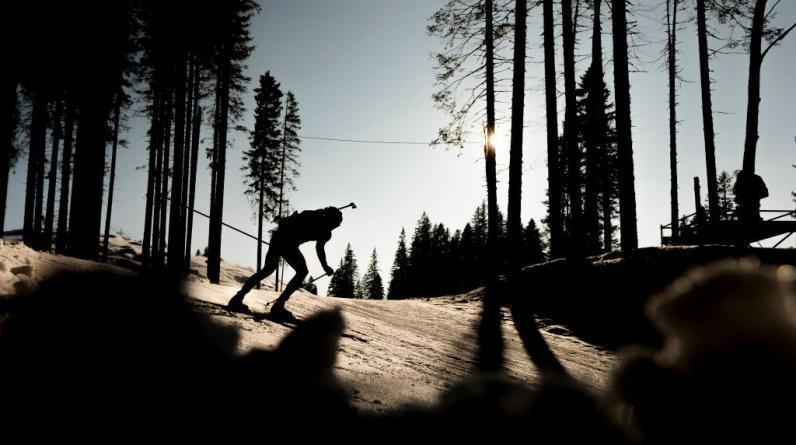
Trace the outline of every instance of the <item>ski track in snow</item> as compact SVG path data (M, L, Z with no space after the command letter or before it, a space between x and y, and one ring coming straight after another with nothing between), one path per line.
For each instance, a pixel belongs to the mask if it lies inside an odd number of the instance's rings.
M305 319L320 310L339 307L347 325L339 346L336 373L358 407L375 411L398 407L404 404L432 404L441 392L468 376L475 364L476 340L474 332L480 309L479 301L472 295L393 301L377 301L320 297L301 291L293 295L287 306L298 318ZM216 305L226 303L253 270L223 261L221 284L213 285L206 280L204 258L192 257L192 272L186 283L186 291L195 302L197 310L205 312L219 322L236 326L240 333L239 351L244 352L252 348L272 348L290 331L289 327L265 320L257 321L245 315L230 314ZM19 243L0 241L0 295L24 290L60 271L114 270L131 273L116 266L34 251ZM554 352L574 375L587 385L597 390L601 389L615 361L614 354L591 345L552 327L541 330ZM504 313L504 331L506 367L510 375L531 385L538 383L538 374L526 355L508 314ZM268 278L260 290L253 290L244 300L254 312L262 312L277 295L273 290L273 278ZM141 246L115 235L111 240L111 262L132 262ZM23 270L16 267L31 265L33 270Z

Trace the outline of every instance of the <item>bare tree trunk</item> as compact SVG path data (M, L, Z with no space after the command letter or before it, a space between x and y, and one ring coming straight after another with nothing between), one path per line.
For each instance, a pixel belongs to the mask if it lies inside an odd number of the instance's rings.
M38 248L41 230L41 206L37 205L40 201L39 183L43 168L43 158L46 141L47 104L43 93L37 90L33 93L33 107L31 120L30 139L26 184L26 194L23 227L23 239L26 244L34 249Z
M80 99L80 108L72 201L72 209L70 213L70 251L74 256L90 259L97 259L99 251L99 240L102 212L102 202L105 162L106 127L111 98L107 93L95 91L95 86L85 84L78 93Z
M189 191L192 152L191 152L193 132L192 131L193 120L195 116L194 109L194 94L197 68L195 56L191 56L189 62L189 70L187 80L187 93L185 113L185 140L183 149L182 180L182 189L180 205L182 214L182 231L180 235L182 239L183 250L180 254L179 268L185 272L189 272L190 262L190 254L191 250L190 245L186 245Z
M194 211L196 184L197 167L201 127L202 121L202 109L199 105L198 88L198 76L197 81L194 86L195 91L194 112L193 133L192 140L190 178L189 191L187 225L186 232L186 270L190 269L190 260L192 253L192 235Z
M705 8L705 0L696 0L697 12L697 26L700 69L700 77L702 108L703 128L707 174L707 185L710 219L715 222L720 219L720 215L717 185L717 175L715 155L715 141L712 111L711 85L708 50Z
M257 246L256 271L260 271L262 267L262 251L263 229L264 207L264 179L261 173L260 180L258 202L258 221ZM260 289L260 284L259 280L255 288Z
M749 47L749 64L748 97L746 127L743 161L743 171L749 177L755 173L756 155L757 142L759 137L758 133L760 92L760 77L762 61L761 45L765 20L765 12L767 0L757 0L754 11Z
M572 15L571 0L562 0L561 5L562 10L563 46L565 93L564 148L567 158L568 192L570 211L569 245L568 254L575 259L585 257L583 213L581 190L581 156L579 144L579 138L576 97L575 62L574 54L575 40L575 32Z
M600 164L598 181L602 190L594 190L600 194L601 201L600 205L602 213L601 217L602 235L603 240L602 249L607 252L611 251L613 247L612 239L613 235L613 203L612 199L613 193L613 177L612 173L613 167L610 163L608 141L602 133L596 148L600 151L597 155ZM594 0L593 9L592 62L591 68L594 79L604 80L602 45L601 7L603 0ZM598 117L600 124L607 123L606 110L600 105L601 101L593 100L592 114ZM603 85L601 81L592 82L592 88L590 93L592 97L601 98L603 94Z
M618 173L621 245L622 251L626 252L637 249L638 245L634 168L633 156L629 73L627 34L626 0L612 0L612 24L614 67L614 87L616 103L616 125L618 156Z
M555 52L555 39L553 9L553 0L543 0L543 18L545 81L546 114L547 152L548 176L548 222L550 241L549 253L551 258L559 257L562 253L563 227L562 210L561 206L562 200L562 190L559 159L558 121Z
M53 139L50 163L50 169L48 177L48 188L46 210L44 221L44 231L42 237L42 248L48 250L52 248L55 204L55 198L57 178L58 161L62 134L61 121L63 113L63 100L60 96L56 101L56 108L53 120Z
M47 124L49 117L49 103L45 98L43 106L44 108L43 113L44 125L41 131L40 135L35 135L36 138L41 137L41 142L37 141L35 145L37 150L36 159L35 205L34 210L34 231L35 229L34 242L35 248L39 250L43 249L44 209L44 187L46 156Z
M523 245L521 213L523 125L524 115L525 57L527 17L527 0L516 0L515 7L514 65L512 91L512 112L510 156L509 203L508 222L510 249L509 253L510 291L515 296L519 294L522 249ZM511 301L512 318L525 347L531 359L543 372L558 364L558 369L562 369L546 342L536 327L536 320L526 303L517 298ZM492 360L486 363L494 367L502 363L502 344L500 328L499 306L496 284L496 271L492 270L490 278L491 294L485 304L481 332L490 332L492 337L487 339L499 348L491 355L484 357ZM491 248L497 250L495 239L496 224L492 220L498 206L494 203L489 215L491 225L489 229L493 244ZM495 259L496 253L491 252L491 262ZM494 147L492 153L494 163Z
M601 250L600 239L600 199L602 192L601 181L611 181L607 176L607 162L605 138L602 133L605 120L605 111L602 106L603 88L602 52L601 35L601 0L593 0L592 59L590 69L591 77L589 83L584 86L588 91L587 109L591 122L583 128L585 147L585 162L586 168L585 177L584 214L584 232L586 243L586 253L591 254L597 253Z
M16 80L7 71L1 75L0 80L2 83L0 86L0 105L2 105L2 110L0 110L0 238L3 238L3 234L5 230L5 219L7 200L9 176L11 168L12 154L14 151L14 137L16 128L17 98L17 85Z
M143 239L142 244L142 265L145 269L151 267L155 242L154 241L154 236L156 232L157 195L159 194L158 179L159 175L159 148L161 132L160 127L160 93L154 90L151 114L148 172L145 212L145 222Z
M161 188L159 206L159 218L158 247L156 251L156 264L159 268L164 265L165 259L167 232L168 228L167 223L169 184L169 175L170 173L169 164L171 157L170 151L171 145L173 110L173 94L169 90L165 106L166 117L164 121L163 132L162 158L161 163L162 167L161 176Z
M63 153L61 168L61 181L58 217L58 223L55 240L55 246L56 252L63 253L67 251L68 237L69 206L70 200L70 185L72 173L72 154L74 138L74 127L76 111L71 96L67 94L66 98L64 126L65 125Z
M521 214L522 179L523 145L525 71L526 56L527 0L515 0L515 23L513 77L512 86L512 105L510 151L508 217L508 230L510 269L512 274L518 273L522 267L521 258L523 247L522 219Z
M174 117L174 139L171 197L169 220L168 245L168 256L167 265L170 270L175 271L180 269L184 260L184 226L182 201L183 169L183 153L185 141L185 131L186 109L185 105L186 95L186 61L184 57L177 62L175 80Z
M110 172L105 222L102 251L102 260L107 261L108 255L110 231L112 212L113 198L115 183L116 162L119 136L119 128L120 122L121 106L124 96L124 92L120 90L117 95L114 112L113 124L112 147Z
M669 113L670 171L671 178L670 182L671 188L670 192L671 208L671 236L677 239L679 231L678 175L677 174L677 128L676 105L676 87L675 83L677 78L676 59L676 40L678 0L667 0L667 38L668 71Z
M209 227L208 254L208 263L207 267L208 277L211 283L219 283L220 273L222 226L226 156L226 140L228 120L230 77L229 57L225 56L222 62L220 77L220 95L218 107L217 131L217 156L215 168L215 187L213 195L214 199L211 208Z
M283 208L284 180L284 175L286 151L287 116L288 112L288 105L286 100L284 110L284 115L282 148L280 168L280 185L278 207L278 220L281 220L282 216ZM281 272L279 267L277 267L275 278L275 289L278 290L281 288L280 279L284 279L283 266ZM280 258L280 266L282 266L282 261Z
M485 10L486 86L486 113L487 117L486 138L484 150L487 190L487 207L488 211L487 226L487 286L479 332L479 365L482 370L496 370L502 368L503 360L503 344L501 330L499 294L497 294L499 262L498 231L498 213L496 183L496 163L494 142L495 124L494 54L493 19L493 0L485 0Z

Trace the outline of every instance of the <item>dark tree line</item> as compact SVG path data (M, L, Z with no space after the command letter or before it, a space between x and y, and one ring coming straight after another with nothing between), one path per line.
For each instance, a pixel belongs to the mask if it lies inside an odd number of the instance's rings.
M202 126L206 121L213 129L213 143L207 150L212 174L211 225L208 254L209 277L217 282L228 124L240 116L247 78L241 72L252 49L248 23L259 7L251 0L213 0L198 7L187 1L124 0L104 3L64 2L5 2L2 13L9 67L2 75L0 189L4 213L9 170L21 151L27 149L26 189L23 228L23 240L33 248L57 251L92 259L106 255L111 221L117 155L126 116L135 103L143 102L150 121L142 262L145 267L167 266L174 270L187 268L190 254L197 168ZM104 191L107 190L104 236L100 245ZM36 39L11 39L30 29L36 29Z
M385 295L383 282L378 269L378 258L375 248L372 252L365 272L360 279L359 268L355 255L349 243L340 262L339 266L335 271L331 278L327 293L329 297L371 299L376 300L382 300Z
M491 257L488 247L488 208L485 203L476 208L471 220L461 229L452 230L441 224L433 224L425 213L421 216L408 243L405 230L401 230L391 272L391 278L388 288L387 299L397 299L451 294L470 290L486 284L489 278ZM504 248L499 253L501 267L496 272L506 275L509 271L509 255L518 254L520 264L527 265L542 262L547 258L546 247L541 231L533 219L521 230L519 248L515 254L508 249L508 225L500 212L498 218L498 240Z

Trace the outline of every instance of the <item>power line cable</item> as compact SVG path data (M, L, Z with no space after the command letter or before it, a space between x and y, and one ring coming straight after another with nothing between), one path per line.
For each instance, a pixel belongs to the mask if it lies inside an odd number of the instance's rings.
M336 138L313 136L307 136L299 135L299 139L315 140L339 142L356 143L382 144L405 145L423 145L427 146L432 144L430 142L410 141L382 140L346 139L348 138ZM477 142L464 142L467 144L473 144Z

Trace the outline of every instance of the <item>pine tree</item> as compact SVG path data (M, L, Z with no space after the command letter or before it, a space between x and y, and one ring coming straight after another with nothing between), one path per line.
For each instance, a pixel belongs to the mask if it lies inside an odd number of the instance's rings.
M435 275L429 274L427 292L432 295L438 295L443 293L450 288L450 280L451 272L450 265L451 261L450 252L450 233L443 224L438 224L433 227L430 248L430 263L436 271Z
M350 242L346 248L344 255L337 270L332 275L327 293L330 296L344 298L353 298L357 296L358 270L357 264Z
M384 298L384 287L378 268L378 259L376 250L374 249L371 255L369 263L366 271L362 278L360 288L361 298L380 300Z
M432 227L431 223L426 213L424 212L418 222L414 232L410 246L409 257L410 270L409 279L409 296L418 296L428 291L430 283L433 278L432 271L431 247Z
M546 257L545 250L546 247L540 231L534 219L531 219L523 232L523 237L524 241L523 246L523 254L522 259L523 265L527 265L539 263L545 261Z
M402 228L399 239L391 272L391 278L387 298L390 299L401 299L408 296L410 272L410 266L409 257L406 244L406 236L405 229Z
M278 189L279 217L284 215L289 204L285 196L286 192L290 190L295 190L295 180L299 174L298 169L300 165L298 160L298 156L301 150L300 145L300 140L298 133L301 128L301 122L298 103L293 93L288 90L285 105L285 110L283 118L283 138L280 151L278 153L278 163L279 173L277 181L275 185Z
M610 93L602 76L602 70L595 70L595 65L591 65L581 78L580 87L577 92L578 98L578 119L580 120L581 140L585 154L585 174L586 178L584 191L585 203L584 217L587 253L594 254L600 251L610 251L613 245L613 234L615 230L613 219L616 213L617 185L616 165L617 160L615 131L611 124L614 116L613 105L610 101Z
M732 193L733 185L733 178L726 171L722 171L717 178L717 193L719 214L717 220L728 220L734 218L735 206L735 201Z
M462 230L458 250L460 258L459 272L461 279L460 286L464 289L472 289L478 285L483 272L480 268L478 258L476 254L478 247L476 243L475 231L470 223L467 223Z
M276 216L276 205L279 190L276 186L278 175L278 161L282 143L282 133L280 119L282 93L276 80L271 76L270 71L260 76L259 85L255 90L254 126L250 133L250 149L243 153L245 192L256 210L256 214L258 226L258 237L256 262L257 270L261 269L263 229L263 220L268 216Z

